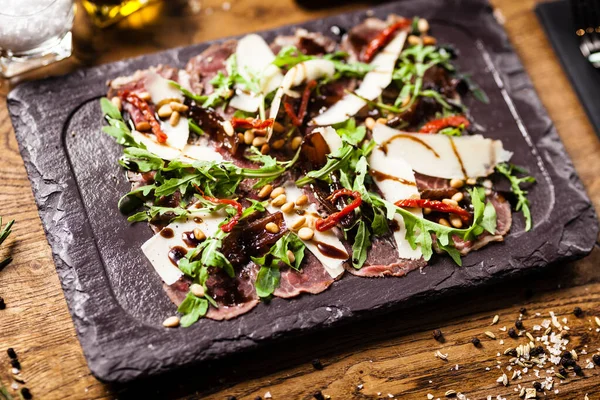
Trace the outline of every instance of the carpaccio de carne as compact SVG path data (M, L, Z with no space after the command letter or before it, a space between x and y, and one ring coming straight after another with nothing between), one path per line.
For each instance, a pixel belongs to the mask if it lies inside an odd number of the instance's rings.
M155 234L141 248L162 280L180 315L164 321L166 327L189 326L203 317L219 320L231 319L251 310L262 300L274 297L291 298L305 293L318 295L346 273L369 278L400 277L427 264L434 254L450 257L460 266L462 256L489 243L502 241L512 223L511 204L493 188L489 175L496 174L509 180L516 211L522 211L528 230L532 224L526 192L521 186L534 180L509 162L512 154L500 141L482 137L462 100L469 95L487 103L487 97L451 63L456 56L451 46L443 46L430 34L427 20L390 15L386 21L369 17L336 41L319 33L298 29L294 35L277 37L269 44L256 34L215 44L191 59L184 70L161 65L110 81L108 96L100 102L108 125L103 129L126 148L119 162L126 170L133 189L118 204L131 222L147 221Z

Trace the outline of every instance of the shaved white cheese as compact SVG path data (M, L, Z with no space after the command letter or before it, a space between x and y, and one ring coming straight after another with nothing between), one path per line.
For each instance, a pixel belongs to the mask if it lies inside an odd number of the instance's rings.
M413 171L408 163L401 158L393 156L389 156L376 147L371 154L368 161L370 166L371 172L374 176L374 181L382 193L386 200L393 203L399 200L414 198L420 198ZM397 214L394 218L399 228L393 232L399 257L407 259L420 259L422 255L419 245L416 249L412 249L409 243L406 239L406 230L403 218ZM421 209L409 209L412 213L419 217L423 217Z
M407 35L406 31L401 31L396 36L385 48L376 55L369 65L373 66L372 70L366 74L356 93L358 95L369 100L374 100L379 97L385 88L390 85L396 61L400 54L404 45ZM342 122L346 120L354 115L368 103L366 101L352 94L346 94L343 98L336 103L322 114L316 117L312 122L317 125L331 125Z
M189 159L192 161L222 161L223 159L222 155L213 148L207 144L201 145L193 145L187 144L183 150L181 159Z
M316 128L313 132L319 132L327 144L331 152L333 152L342 146L343 143L341 137L337 134L336 130L329 126L327 127Z
M332 77L335 72L335 64L329 60L315 59L302 62L297 64L288 71L284 77L272 101L271 105L269 118L276 119L281 104L281 100L284 94L285 93L292 88L298 86L304 82L318 79L324 77ZM269 139L272 132L272 128L269 128L268 137Z
M141 249L163 281L168 285L175 283L183 274L171 261L169 257L169 253L174 247L178 246L184 248L188 248L186 244L183 240L183 233L190 232L197 228L201 229L207 237L212 236L219 228L219 224L227 217L222 211L213 213L195 213L195 217L200 217L202 222L195 222L199 219L190 218L184 221L177 221L173 222L163 229L169 229L173 231L173 236L169 238L162 236L160 232L156 234L142 245Z
M172 86L167 79L156 73L157 72L148 71L145 76L144 86L146 90L150 95L153 103L157 104L161 101L167 99L177 99L181 101L184 101L183 95L180 90Z
M176 126L172 126L169 121L160 121L161 128L163 132L167 135L167 139L166 144L169 146L182 151L187 144L189 137L189 130L188 119L182 116Z
M346 260L329 257L323 254L318 248L317 243L323 243L333 247L347 254L343 244L333 232L333 230L322 232L317 231L314 227L314 223L319 217L315 205L311 204L307 209L304 215L308 224L314 231L314 236L312 240L304 241L307 249L319 260L330 275L334 279L341 275L344 271L343 265ZM296 187L292 182L284 186L286 190L287 199L294 200L303 194L302 190ZM293 213L282 213L287 226L290 226L303 216ZM280 209L270 205L266 208L272 213L280 211Z
M184 70L179 70L178 73L178 78L177 82L184 88L190 91L194 91L193 90L191 86L191 78L189 74Z
M496 164L507 161L511 158L512 153L503 149L502 141L485 138L480 135L453 137L441 134L424 134L404 132L388 127L382 124L376 124L373 130L373 139L384 148L391 157L401 158L409 164L414 171L430 176L449 179L454 178L462 179L483 177L493 172Z
M276 89L280 84L283 78L283 75L278 67L272 64L275 58L274 54L267 43L261 36L254 34L250 34L239 40L236 50L236 54L238 73L247 80L251 81L259 76L259 81L260 93L248 93L244 91L236 84L236 92L229 104L233 107L248 112L256 112L261 104L263 96Z
M158 143L155 136L152 134L143 134L137 131L133 130L131 134L135 141L142 144L146 146L147 150L161 158L165 160L173 160L179 157L181 153L181 151L175 148L169 146L165 144Z

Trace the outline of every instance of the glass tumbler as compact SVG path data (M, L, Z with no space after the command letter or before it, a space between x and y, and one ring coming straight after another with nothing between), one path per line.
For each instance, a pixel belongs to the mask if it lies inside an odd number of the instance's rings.
M73 24L74 10L73 0L0 0L0 77L10 78L30 70L61 60L70 56L72 52L72 46L71 29Z

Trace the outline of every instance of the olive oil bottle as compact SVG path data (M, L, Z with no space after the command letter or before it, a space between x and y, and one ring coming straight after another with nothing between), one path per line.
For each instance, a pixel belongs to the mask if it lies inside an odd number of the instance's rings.
M102 28L108 26L117 22L146 6L159 0L82 0L83 7L89 15L92 22L96 25Z

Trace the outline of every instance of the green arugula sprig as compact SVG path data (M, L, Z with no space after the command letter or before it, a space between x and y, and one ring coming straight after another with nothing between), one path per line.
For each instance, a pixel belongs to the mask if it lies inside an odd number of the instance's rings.
M12 221L8 222L0 232L0 246L1 246L11 233L13 231L11 229L15 221L11 220ZM5 259L1 261L0 262L0 270L12 262L13 258L10 256ZM2 218L0 215L0 229L2 226Z
M532 226L532 220L529 201L527 197L528 191L524 190L519 186L524 183L533 183L537 180L531 176L524 176L520 178L516 176L516 173L524 174L528 174L528 171L515 165L507 163L502 163L497 165L496 166L496 171L506 177L509 181L511 185L511 191L517 198L516 211L521 211L525 219L525 231L529 231Z
M279 287L280 277L280 266L285 265L296 270L300 270L300 266L304 257L305 245L294 233L288 232L283 236L272 246L268 252L261 257L251 257L252 261L260 267L255 285L258 296L262 298L271 296L275 290ZM292 252L294 256L294 261L291 261L288 255L288 251Z
M388 219L392 219L396 212L403 218L406 230L406 239L414 250L420 245L423 257L427 262L433 254L433 239L431 235L435 235L438 248L450 255L457 265L462 265L459 251L455 248L452 236L456 236L464 240L474 239L485 231L495 235L496 225L496 211L491 202L485 202L485 191L481 188L474 188L469 192L474 209L473 214L473 223L469 228L459 229L442 225L418 216L405 209L396 206L392 203L385 201L372 193L371 197L373 201L386 209Z
M106 98L101 98L100 101L101 108L106 119L109 125L102 128L102 131L115 138L116 142L121 145L145 149L145 147L142 143L138 143L131 134L131 130L124 121L119 110L111 101Z

